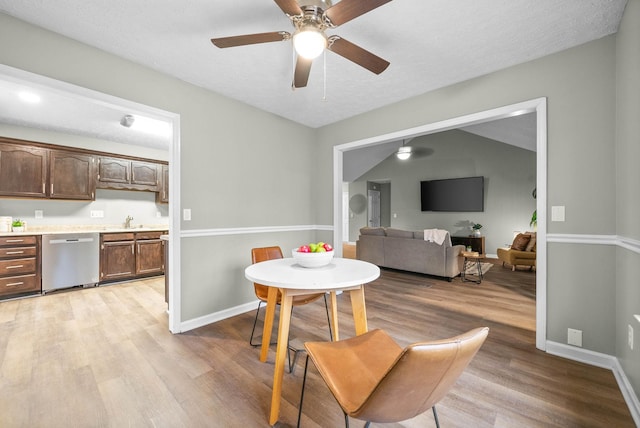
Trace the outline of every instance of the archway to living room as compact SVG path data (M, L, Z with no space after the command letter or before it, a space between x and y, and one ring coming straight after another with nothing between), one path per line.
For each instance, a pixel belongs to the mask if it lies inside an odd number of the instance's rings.
M537 243L536 294L535 311L536 347L545 351L546 333L546 191L546 149L547 145L546 104L546 98L541 98L472 114L449 119L387 134L351 142L334 147L334 242L343 242L347 231L343 227L344 217L343 208L344 204L350 202L343 195L343 178L344 157L352 155L354 150L366 148L373 150L378 150L391 142L442 132L532 113L536 119L536 181L535 185L537 189L536 210L541 214L537 224L538 239Z

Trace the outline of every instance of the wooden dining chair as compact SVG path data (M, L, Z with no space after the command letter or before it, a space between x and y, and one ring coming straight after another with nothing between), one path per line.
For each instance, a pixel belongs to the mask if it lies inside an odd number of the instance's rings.
M349 427L349 417L367 421L365 428L372 422L387 423L403 421L414 417L432 408L437 428L439 423L435 406L448 392L468 365L486 339L489 329L483 326L449 339L415 343L403 349L384 331L377 329L349 339L333 342L306 342L307 355L298 418L298 428L300 424L308 364L310 358L343 411L345 418L345 426Z
M252 258L252 263L256 263L269 260L284 258L280 246L271 246L267 247L252 248L251 252ZM255 294L259 301L249 342L251 346L258 347L262 343L254 343L253 340L259 314L262 304L267 302L269 286L257 283L254 283L254 288ZM329 329L330 340L333 340L328 308L326 293L317 293L317 294L297 296L293 297L292 308L292 312L294 307L307 304L317 300L322 296L324 299L325 307ZM292 373L298 356L301 349L293 349L288 345L289 352L294 351L294 359L292 361L289 355L289 372ZM277 305L280 305L282 296L278 290Z

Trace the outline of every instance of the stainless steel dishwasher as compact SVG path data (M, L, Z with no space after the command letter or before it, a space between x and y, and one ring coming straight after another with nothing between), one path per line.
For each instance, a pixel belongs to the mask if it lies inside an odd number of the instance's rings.
M42 291L46 292L57 289L79 286L96 285L99 281L99 233L67 233L61 234L42 235Z

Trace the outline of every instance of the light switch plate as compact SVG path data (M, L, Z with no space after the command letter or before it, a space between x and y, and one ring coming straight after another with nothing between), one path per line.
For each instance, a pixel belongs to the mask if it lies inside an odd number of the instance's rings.
M551 220L553 221L560 222L564 222L565 220L565 206L552 206L551 215Z
M186 221L190 221L191 219L191 209L185 208L187 209L183 209L183 220Z

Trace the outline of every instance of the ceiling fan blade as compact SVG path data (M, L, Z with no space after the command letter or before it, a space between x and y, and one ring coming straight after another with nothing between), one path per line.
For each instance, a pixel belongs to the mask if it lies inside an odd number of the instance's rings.
M298 56L295 69L294 75L293 88L299 88L306 87L307 85L310 70L313 60L308 59Z
M274 0L275 2L280 8L284 13L290 16L301 15L304 13L296 0Z
M338 26L343 24L366 13L391 1L392 0L341 0L340 2L329 8L324 13L324 15L329 18L333 25Z
M225 37L211 39L211 42L216 46L220 48L224 48L271 42L282 41L290 39L291 34L287 32L269 32L267 33L262 33Z
M328 49L337 54L351 61L376 74L382 73L390 64L389 62L354 44L338 36L331 36L329 39Z

